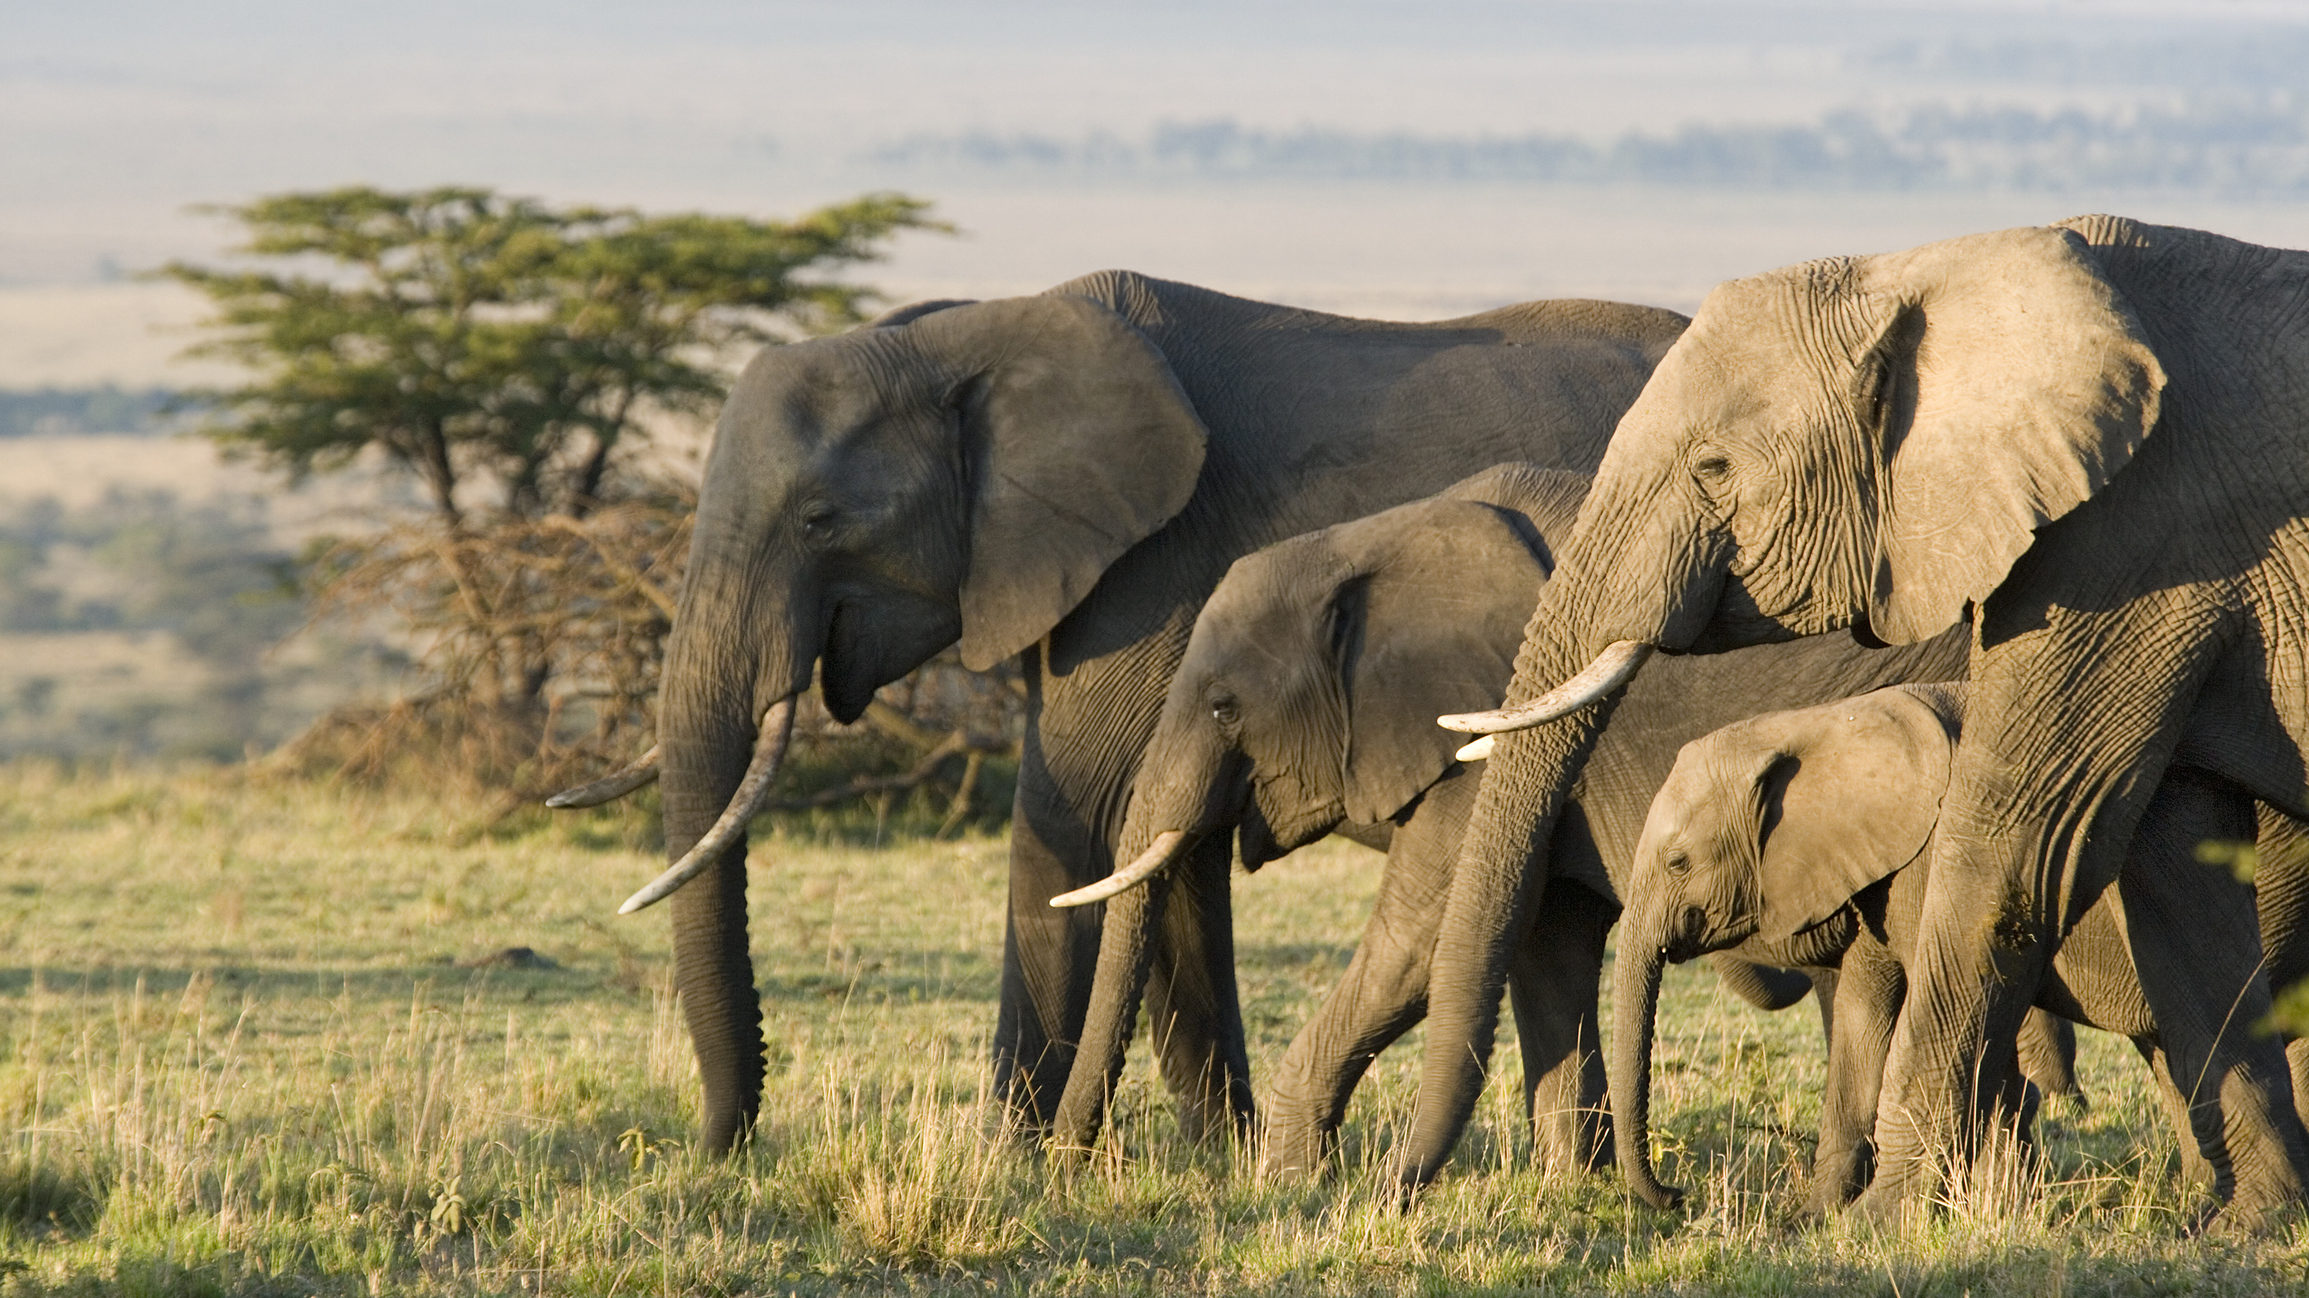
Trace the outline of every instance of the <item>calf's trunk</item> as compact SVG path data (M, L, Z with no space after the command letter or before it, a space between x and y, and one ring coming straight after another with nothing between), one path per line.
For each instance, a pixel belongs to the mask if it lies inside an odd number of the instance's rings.
M1666 954L1648 926L1623 925L1621 951L1614 969L1614 1027L1609 1080L1619 1163L1630 1190L1655 1208L1670 1209L1680 1204L1684 1192L1658 1182L1652 1160L1649 1127L1649 1093L1656 1012Z

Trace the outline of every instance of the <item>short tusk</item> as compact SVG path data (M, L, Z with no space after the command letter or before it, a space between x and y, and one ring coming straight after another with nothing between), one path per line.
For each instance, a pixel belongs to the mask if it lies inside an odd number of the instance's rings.
M1653 645L1639 641L1616 641L1605 648L1587 668L1539 698L1493 711L1440 716L1437 723L1446 729L1486 735L1525 729L1564 717L1607 696L1632 678L1654 651Z
M556 809L584 808L600 805L622 797L659 779L660 746L653 744L641 757L631 764L597 780L560 792L546 799L545 806Z
M1052 897L1048 904L1055 908L1072 908L1104 900L1140 885L1166 867L1186 839L1185 831L1171 830L1158 835L1153 844L1137 859L1103 879L1086 887Z
M755 750L745 774L721 816L681 859L624 902L618 913L623 916L641 910L671 895L721 856L723 852L743 839L750 822L760 809L777 774L792 733L794 698L789 696L772 705L763 716Z
M1485 735L1456 750L1454 757L1461 762L1472 762L1484 760L1491 756L1496 742L1496 736Z

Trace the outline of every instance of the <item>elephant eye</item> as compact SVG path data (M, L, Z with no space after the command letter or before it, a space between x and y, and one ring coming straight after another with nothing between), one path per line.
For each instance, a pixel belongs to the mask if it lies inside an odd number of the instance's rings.
M1691 861L1687 854L1680 850L1672 850L1664 857L1663 866L1671 876L1681 877L1687 875L1691 866Z
M1237 703L1231 699L1222 698L1214 701L1211 708L1211 714L1215 722L1222 727L1232 728L1240 721Z
M805 535L814 540L823 540L831 533L836 515L830 506L820 504L808 507L801 520L801 528Z
M1703 488L1714 488L1723 482L1731 472L1730 460L1722 451L1706 450L1694 457L1690 471Z

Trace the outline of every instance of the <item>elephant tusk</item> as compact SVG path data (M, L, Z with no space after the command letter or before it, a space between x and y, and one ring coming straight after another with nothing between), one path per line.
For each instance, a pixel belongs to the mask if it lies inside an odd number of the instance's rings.
M629 765L591 782L559 792L544 800L547 807L557 809L582 808L600 805L622 797L659 779L660 745L653 744L642 756Z
M1600 700L1632 678L1654 651L1653 645L1639 641L1615 641L1604 649L1584 670L1537 699L1492 711L1440 716L1437 724L1450 730L1487 735L1530 728L1560 718Z
M777 774L792 734L794 698L789 696L772 705L763 716L754 754L740 783L720 817L680 860L624 902L617 913L624 915L639 911L669 896L719 858L724 851L742 841L753 817L757 814Z
M1497 738L1492 735L1486 735L1459 748L1454 755L1456 759L1462 762L1472 762L1488 759L1492 754Z
M1054 908L1071 908L1104 900L1138 886L1165 868L1188 837L1184 831L1170 830L1158 835L1151 846L1134 861L1103 879L1085 887L1052 897L1048 904Z

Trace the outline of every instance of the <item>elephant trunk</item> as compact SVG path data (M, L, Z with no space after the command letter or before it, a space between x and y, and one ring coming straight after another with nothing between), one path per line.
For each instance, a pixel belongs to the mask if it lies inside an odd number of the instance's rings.
M1120 1079L1138 1012L1151 974L1152 954L1173 884L1166 872L1220 826L1234 759L1215 738L1164 728L1151 744L1137 780L1118 846L1117 859L1130 862L1096 885L1052 900L1053 905L1106 900L1093 986L1083 1028L1053 1124L1052 1142L1059 1150L1086 1151L1096 1143L1104 1125L1109 1100Z
M1652 1160L1649 1127L1649 1093L1656 1012L1666 954L1654 924L1627 924L1622 929L1620 951L1614 970L1614 1013L1609 1086L1620 1167L1631 1191L1656 1208L1671 1209L1681 1204L1684 1192L1658 1182Z
M1527 933L1549 878L1548 840L1568 801L1573 783L1613 705L1608 702L1541 728L1503 735L1480 789L1449 892L1431 966L1428 1037L1417 1105L1397 1173L1402 1193L1413 1192L1436 1176L1475 1110L1495 1041L1501 1000L1516 944Z
M1171 880L1159 876L1108 901L1102 929L1092 995L1083 1031L1053 1123L1052 1144L1058 1150L1078 1155L1094 1147L1103 1129L1109 1101L1125 1066L1130 1039L1151 970L1153 941L1161 926L1171 886Z
M661 692L661 782L666 848L681 878L671 880L675 991L696 1053L704 1096L702 1148L727 1153L745 1138L759 1110L765 1060L760 1011L748 941L746 821L768 788L790 727L797 684L788 679L789 635L781 625L737 616L746 606L700 591L694 570L671 638Z

